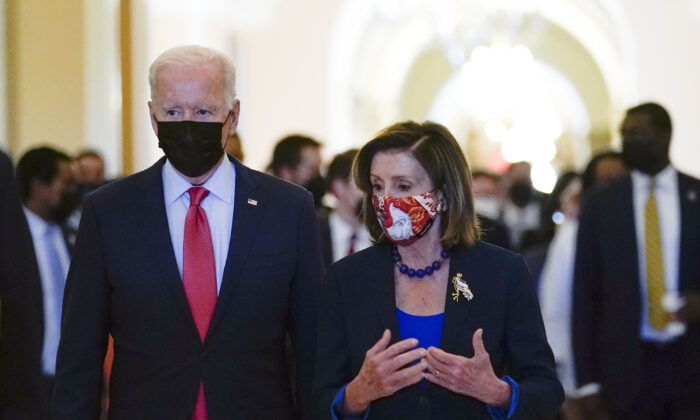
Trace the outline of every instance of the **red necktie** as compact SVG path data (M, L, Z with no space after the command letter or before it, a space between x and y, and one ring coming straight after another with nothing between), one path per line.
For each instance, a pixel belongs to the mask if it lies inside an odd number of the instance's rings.
M355 251L355 244L357 239L357 235L354 231L349 239L349 246L347 255L350 255L354 253Z
M183 283L188 302L197 328L202 341L204 341L214 309L217 297L215 262L211 235L205 211L200 206L201 201L208 195L209 191L202 187L193 187L188 190L190 197L190 206L186 215L183 250ZM207 420L203 383L201 383L198 394L193 420Z

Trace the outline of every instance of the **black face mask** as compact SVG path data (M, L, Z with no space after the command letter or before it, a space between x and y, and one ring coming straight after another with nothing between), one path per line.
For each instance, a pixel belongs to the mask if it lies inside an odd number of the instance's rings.
M59 224L63 224L66 220L81 204L81 196L76 185L70 184L63 191L59 202L55 208L51 210L50 216L53 221Z
M222 131L228 117L224 122L209 122L187 121L163 122L157 121L158 129L159 146L164 152L167 158L176 169L187 177L198 177L210 170L219 160L224 152L221 142Z
M623 157L628 167L650 175L654 175L664 168L668 163L668 152L663 150L651 137L643 134L628 134L623 139Z
M520 181L513 184L510 188L509 192L509 196L511 200L516 206L520 208L524 208L531 201L533 196L533 192L532 187L530 183L525 181Z
M304 187L311 192L314 198L316 208L320 208L322 205L322 199L326 192L326 184L322 176L318 175L310 180Z

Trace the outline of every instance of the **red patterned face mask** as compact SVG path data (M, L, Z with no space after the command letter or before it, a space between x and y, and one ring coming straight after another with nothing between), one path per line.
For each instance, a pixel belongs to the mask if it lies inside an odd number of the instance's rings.
M376 215L388 238L393 242L399 245L408 245L424 235L432 225L436 214L440 211L441 203L436 203L431 192L400 198L388 196L372 196L373 203Z

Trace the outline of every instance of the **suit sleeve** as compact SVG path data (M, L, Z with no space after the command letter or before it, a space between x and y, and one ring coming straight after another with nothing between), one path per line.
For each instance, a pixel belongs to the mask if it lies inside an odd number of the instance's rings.
M600 260L597 255L597 250L595 240L596 231L595 214L595 208L591 206L595 196L588 200L582 209L580 218L576 250L572 306L572 342L577 384L578 387L593 383L599 383L599 372L595 349L595 345L597 341L596 326L598 322L597 306L599 292L600 272L598 265Z
M10 250L10 245L9 236L7 230L11 226L9 222L15 219L21 211L20 209L16 186L14 178L12 165L9 159L4 153L0 152L0 250L2 250L2 254L0 254L0 296L2 296L4 281L7 276L3 271L6 266L6 250Z
M335 266L331 266L326 274L321 289L319 304L319 328L316 365L313 396L313 411L315 420L331 420L331 407L338 391L352 380L351 366L348 340L346 334L345 320L343 315L344 307L335 274Z
M64 295L61 336L57 359L56 377L53 397L52 412L54 420L98 419L99 414L99 405L103 371L103 364L108 338L109 307L110 291L105 272L98 224L92 202L88 198L84 207L75 252L69 272Z
M511 377L518 382L519 390L518 403L512 418L517 419L537 419L548 418L554 415L564 400L564 392L556 376L552 352L548 344L533 282L524 260L520 258L512 265L508 290L506 332L506 345Z
M291 293L291 330L292 342L295 350L297 402L302 418L310 418L311 389L313 380L316 346L317 324L317 293L323 271L320 246L319 222L313 204L312 196L308 193L302 208L298 230L297 265Z

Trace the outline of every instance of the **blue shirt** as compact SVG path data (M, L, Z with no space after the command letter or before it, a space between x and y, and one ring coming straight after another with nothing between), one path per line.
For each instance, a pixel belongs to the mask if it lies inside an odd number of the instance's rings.
M70 256L61 230L58 225L46 221L25 207L24 212L27 220L35 252L42 290L44 323L43 340L41 360L42 372L48 376L55 376L56 360L60 337L62 305L65 282L70 264Z
M414 338L418 340L418 346L426 349L432 346L435 347L440 347L441 336L444 318L444 313L426 316L420 316L409 314L397 308L396 310L400 336L402 340L408 338Z
M427 316L419 316L406 313L397 308L396 310L399 327L399 331L401 339L414 338L418 340L418 347L427 348L431 346L439 348L444 318L444 313ZM507 376L501 379L512 387L512 396L509 410L507 411L487 405L487 410L493 419L506 419L511 418L517 405L519 389L517 382ZM331 406L331 415L334 420L338 420L342 418L346 420L358 420L361 418L345 418L339 415L339 410L343 403L345 391L347 384L339 390L334 399ZM361 419L366 419L369 413L369 406ZM424 379L421 386L428 386Z
M233 218L235 187L235 165L225 157L213 174L202 186L209 190L209 194L203 199L200 206L206 213L211 235L215 261L217 289L217 295L220 289L230 241ZM190 202L190 198L187 189L194 187L180 175L175 170L170 162L166 160L162 172L165 204L171 239L179 272L182 278L185 221Z

